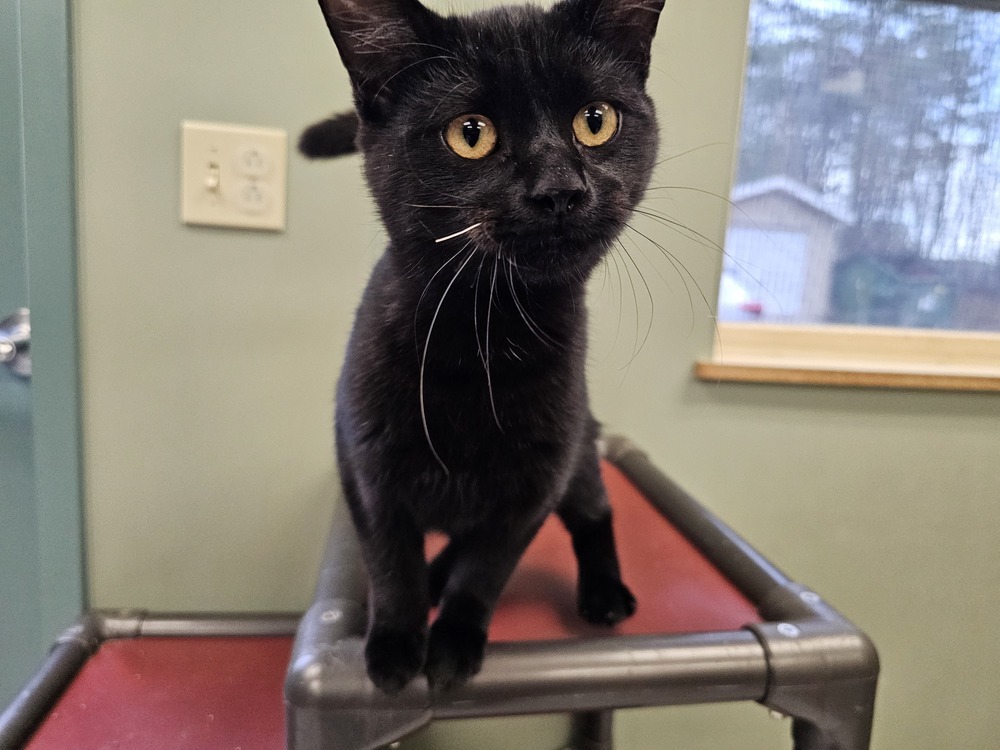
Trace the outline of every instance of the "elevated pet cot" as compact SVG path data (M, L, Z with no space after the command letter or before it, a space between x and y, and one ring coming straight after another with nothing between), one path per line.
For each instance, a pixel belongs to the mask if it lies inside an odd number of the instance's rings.
M640 450L621 437L608 439L603 471L614 509L623 575L640 602L636 616L611 630L585 624L575 613L575 566L567 534L554 519L544 526L507 586L492 623L483 671L460 689L434 696L419 679L395 697L379 693L365 676L362 653L366 614L366 581L352 527L339 512L327 544L313 604L303 616L210 617L99 611L86 616L57 642L44 668L0 718L0 750L108 747L198 750L228 746L249 750L371 750L387 746L434 720L558 712L572 715L571 750L612 750L612 712L619 708L754 700L792 719L794 750L866 750L869 746L879 664L872 642L812 590L792 581L728 527L661 473Z

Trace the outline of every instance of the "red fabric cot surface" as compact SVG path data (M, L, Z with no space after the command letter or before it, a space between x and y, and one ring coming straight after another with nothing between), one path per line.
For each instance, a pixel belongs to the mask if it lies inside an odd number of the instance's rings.
M674 634L688 632L735 630L760 620L753 605L679 532L655 510L632 483L614 466L605 462L601 470L614 510L614 527L623 578L639 601L635 615L613 628L588 625L576 615L575 592L576 569L569 536L556 517L549 519L527 551L501 598L490 629L490 641L544 640L614 634Z
M31 750L275 750L284 748L283 679L291 648L291 638L192 638L176 637L106 641L69 687L27 747ZM504 593L490 629L490 641L544 640L615 634L645 634L732 630L759 619L753 607L688 541L650 506L626 477L613 466L602 467L615 512L615 529L624 577L639 601L635 616L614 628L588 626L575 613L575 565L568 536L556 518L550 519L530 547Z
M30 750L279 750L284 747L283 680L291 649L291 638L195 638L173 637L106 641L81 671L28 744Z

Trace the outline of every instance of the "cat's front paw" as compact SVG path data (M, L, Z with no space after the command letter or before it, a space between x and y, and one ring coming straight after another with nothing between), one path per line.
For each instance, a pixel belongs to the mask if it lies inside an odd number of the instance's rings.
M365 647L365 655L367 672L371 680L379 689L388 694L397 693L419 673L424 663L427 636L423 630L395 630L375 628L369 633Z
M486 632L479 626L459 621L452 621L447 618L439 618L431 628L426 662L424 670L433 691L446 691L458 686L480 671L487 637Z
M587 621L593 624L612 626L634 614L636 607L636 598L619 578L601 578L580 583L578 594L578 609L581 616Z

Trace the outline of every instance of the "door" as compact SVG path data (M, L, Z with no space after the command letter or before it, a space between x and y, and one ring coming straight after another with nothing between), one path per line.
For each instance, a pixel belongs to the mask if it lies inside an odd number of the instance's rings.
M54 637L80 613L83 605L82 550L79 467L79 408L75 322L75 292L68 8L66 0L0 0L0 320L22 308L32 307L31 375L0 363L0 708L4 707L43 658ZM10 343L0 341L1 359L8 358Z
M16 686L26 676L30 663L29 653L36 659L39 645L35 642L32 625L38 618L37 602L31 592L37 588L37 575L31 551L38 547L33 504L33 440L30 380L17 376L5 365L0 371L0 602L5 603L0 608L0 706L8 703ZM0 319L28 305L26 250L24 244L24 218L19 76L0 75L0 223ZM4 9L0 13L0 71L19 70L18 25L11 22L12 0L2 0ZM11 101L18 102L18 107L8 106Z

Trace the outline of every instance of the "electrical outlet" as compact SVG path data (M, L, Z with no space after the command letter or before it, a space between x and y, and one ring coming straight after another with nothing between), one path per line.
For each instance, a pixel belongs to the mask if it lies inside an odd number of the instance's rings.
M280 129L188 121L183 121L181 145L181 219L186 224L206 225L280 231L285 229L287 169L287 132Z

